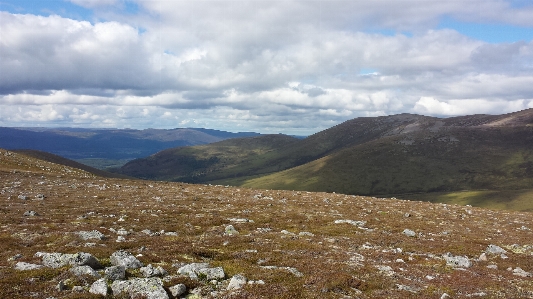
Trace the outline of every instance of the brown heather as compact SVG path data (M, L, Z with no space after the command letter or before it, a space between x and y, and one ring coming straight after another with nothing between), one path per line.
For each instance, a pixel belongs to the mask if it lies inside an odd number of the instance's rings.
M441 298L445 292L452 298L533 298L533 278L514 275L510 270L519 267L528 272L533 272L533 226L531 213L491 210L472 207L326 193L258 190L231 187L107 178L98 177L83 171L43 161L0 149L0 298L100 298L87 292L57 291L56 286L60 280L70 279L70 285L89 285L96 279L88 277L72 277L66 269L14 270L16 262L41 263L40 259L34 257L35 252L92 253L103 265L109 265L109 256L120 248L142 256L138 258L145 264L160 265L171 274L176 274L175 264L204 262L223 267L228 277L241 273L250 280L263 280L265 285L248 285L238 291L219 294L220 298ZM455 269L447 265L442 255L448 252L456 256L467 256L473 263L471 268ZM491 243L507 250L506 257L487 254L488 261L477 260ZM82 240L75 232L97 230L107 235L107 240ZM190 288L196 287L199 282L178 276L164 286L183 283ZM117 236L113 231L121 228L131 232L124 242L116 242ZM177 236L160 235L150 236L142 232L145 228L155 232L176 232ZM224 235L225 227L231 223L240 233L233 236ZM336 224L335 220L367 221L364 226L358 227L345 222ZM302 273L300 277L281 267L292 267ZM406 228L414 231L416 236L410 237L403 233ZM25 211L36 211L39 216L23 216ZM138 276L139 272L129 271L129 277ZM37 194L45 194L45 200L36 199ZM232 218L254 220L249 222L239 222ZM267 269L262 266L278 266L278 269ZM19 253L23 258L9 260ZM495 264L497 269L486 267ZM25 201L19 195L28 196Z

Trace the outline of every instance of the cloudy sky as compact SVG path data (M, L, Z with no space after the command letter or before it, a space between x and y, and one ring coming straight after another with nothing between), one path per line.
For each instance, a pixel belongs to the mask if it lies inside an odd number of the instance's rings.
M533 108L533 2L529 0L277 0L209 0L172 1L142 0L0 0L0 126L152 128L201 127L224 130L308 135L355 117L389 115L407 112L441 117L481 113L498 114Z

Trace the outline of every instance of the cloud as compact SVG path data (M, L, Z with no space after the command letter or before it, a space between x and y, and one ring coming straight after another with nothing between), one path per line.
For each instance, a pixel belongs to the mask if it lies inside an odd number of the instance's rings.
M451 29L436 29L443 16L470 22L501 22L522 26L533 26L533 6L517 6L510 2L498 0L440 1L399 0L395 1L132 1L93 1L71 0L75 4L95 10L92 22L74 20L57 15L46 16L24 15L0 12L2 35L0 42L0 125L21 125L37 121L42 124L135 127L174 127L186 124L232 130L237 129L292 133L313 132L357 116L371 116L410 112L432 115L449 115L510 112L530 107L533 102L533 41L493 44L471 38ZM107 14L101 7L134 4L139 9L134 13L121 14L120 9Z

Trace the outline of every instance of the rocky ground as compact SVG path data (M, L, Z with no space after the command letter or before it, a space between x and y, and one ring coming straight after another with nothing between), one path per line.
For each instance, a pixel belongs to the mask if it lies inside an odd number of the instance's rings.
M533 226L531 213L487 210L471 207L335 194L251 189L204 185L100 178L85 172L0 150L0 298L367 298L533 298Z

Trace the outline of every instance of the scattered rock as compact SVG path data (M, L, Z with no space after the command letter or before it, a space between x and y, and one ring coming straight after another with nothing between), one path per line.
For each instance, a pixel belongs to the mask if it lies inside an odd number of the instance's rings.
M247 282L247 278L242 275L238 274L234 276L233 276L230 281L227 287L227 290L233 290L242 288Z
M90 288L89 291L90 293L98 295L107 296L108 292L108 288L107 283L105 278L101 278L93 283Z
M203 277L207 280L217 280L225 278L225 274L222 267L210 268L208 263L192 263L181 267L178 270L178 274L184 275L188 276L193 279L199 279L199 277Z
M91 230L93 231L82 231L75 233L83 239L86 240L94 239L99 240L105 240L106 238L106 236L102 233L101 232L96 230Z
M480 261L487 261L488 259L486 255L486 253L482 253L478 259Z
M125 251L121 250L115 252L111 255L110 260L111 264L115 266L123 266L127 269L136 269L144 266L142 262L140 262L136 257Z
M362 226L366 225L366 221L362 221L346 220L335 220L334 223L337 224L341 224L345 223L353 225L359 227L364 227Z
M404 229L403 234L409 237L415 237L416 235L417 234L413 231L409 229Z
M14 268L17 270L23 271L28 270L32 270L39 269L43 267L42 265L33 264L24 262L18 262L15 266Z
M27 211L22 215L26 217L34 216L38 216L40 215L36 212L32 210L28 211Z
M524 270L519 267L517 267L512 271L514 275L522 277L532 277L533 275L532 273L524 271Z
M225 235L230 235L228 236L237 235L240 233L232 226L234 225L229 225L225 227Z
M125 275L125 266L121 266L113 266L106 268L104 272L106 278L112 281L119 280L124 280L126 276Z
M88 275L98 278L99 278L102 276L94 270L94 269L89 266L76 266L72 268L71 267L70 272L77 276Z
M221 267L218 267L214 268L207 268L199 269L197 273L201 276L205 276L205 279L209 281L214 280L220 280L225 278L225 274L223 268Z
M447 265L458 268L468 268L472 266L472 262L465 256L454 256L450 253L447 253L442 256L445 260Z
M38 200L43 200L47 197L43 194L38 194L34 197Z
M179 297L184 294L186 293L187 289L185 285L183 284L177 284L177 285L170 287L169 286L169 291L170 291L172 296L175 297Z
M21 254L17 254L8 259L8 261L14 261L19 259L23 257L23 255Z
M72 288L72 292L80 293L85 291L85 289L81 286L73 286Z
M125 281L114 281L111 286L112 292L115 297L119 296L128 295L132 298L160 299L169 299L168 295L164 289L161 279L157 278L135 278Z
M297 235L302 237L305 236L314 237L315 235L313 233L309 232L301 232Z
M149 265L145 267L141 267L140 270L141 274L145 277L149 277L164 276L168 275L168 272L160 266L156 267L153 267L150 263Z
M489 245L485 251L486 253L491 254L502 254L507 253L507 251L500 247L496 245L491 245L493 244Z
M41 257L43 265L47 267L54 268L58 268L69 265L76 266L81 266L85 265L89 266L94 269L98 269L102 267L101 266L97 259L89 253L84 253L82 252L74 254L50 253L37 252L35 255L37 257Z
M23 194L19 195L18 194L18 199L25 200L26 200L29 198L25 195L21 195Z

